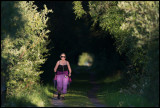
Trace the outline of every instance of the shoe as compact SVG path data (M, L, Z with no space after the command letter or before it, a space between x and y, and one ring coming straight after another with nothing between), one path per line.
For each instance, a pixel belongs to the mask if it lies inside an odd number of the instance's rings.
M65 100L64 96L63 98L62 96L62 100Z
M58 93L58 97L56 98L60 99L60 95L62 95Z

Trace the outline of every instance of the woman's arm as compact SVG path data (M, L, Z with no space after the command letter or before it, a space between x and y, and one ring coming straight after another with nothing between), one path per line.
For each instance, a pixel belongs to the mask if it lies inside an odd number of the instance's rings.
M58 66L58 62L59 62L58 60L55 66L54 71L55 73L56 71Z
M70 74L71 72L71 68L69 62L67 60L67 64L69 71Z

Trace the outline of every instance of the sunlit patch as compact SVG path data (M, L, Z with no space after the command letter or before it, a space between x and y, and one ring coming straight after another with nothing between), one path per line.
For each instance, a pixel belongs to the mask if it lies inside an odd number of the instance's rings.
M48 86L44 87L45 96L46 94L48 97L52 97L53 92L52 94L49 90L50 89L52 89L51 86L47 85Z
M119 70L118 73L115 75L111 77L107 77L104 81L106 83L117 81L121 79L121 76Z
M93 55L86 52L84 52L79 56L78 65L81 66L92 66L93 62L94 55L93 57Z
M80 94L82 95L75 94L71 93L73 94L67 94L66 97L67 100L64 101L64 103L71 107L81 107L79 106L84 107L89 106L93 107L93 105L90 101L87 96Z
M108 76L104 79L102 79L96 82L99 83L108 83L117 81L121 79L122 78L120 70L119 72L118 70L116 74L112 76Z
M38 107L44 107L44 102L42 101L40 101L37 103Z

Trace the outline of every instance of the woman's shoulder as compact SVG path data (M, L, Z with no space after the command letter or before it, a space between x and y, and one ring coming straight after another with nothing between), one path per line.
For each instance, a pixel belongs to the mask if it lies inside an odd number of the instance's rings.
M67 64L68 63L70 62L66 60Z

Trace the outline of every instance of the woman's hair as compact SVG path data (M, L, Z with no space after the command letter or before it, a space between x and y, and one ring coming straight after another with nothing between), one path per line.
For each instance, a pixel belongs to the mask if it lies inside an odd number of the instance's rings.
M66 57L66 54L64 53L61 53L60 56L60 58L62 54L64 54Z

